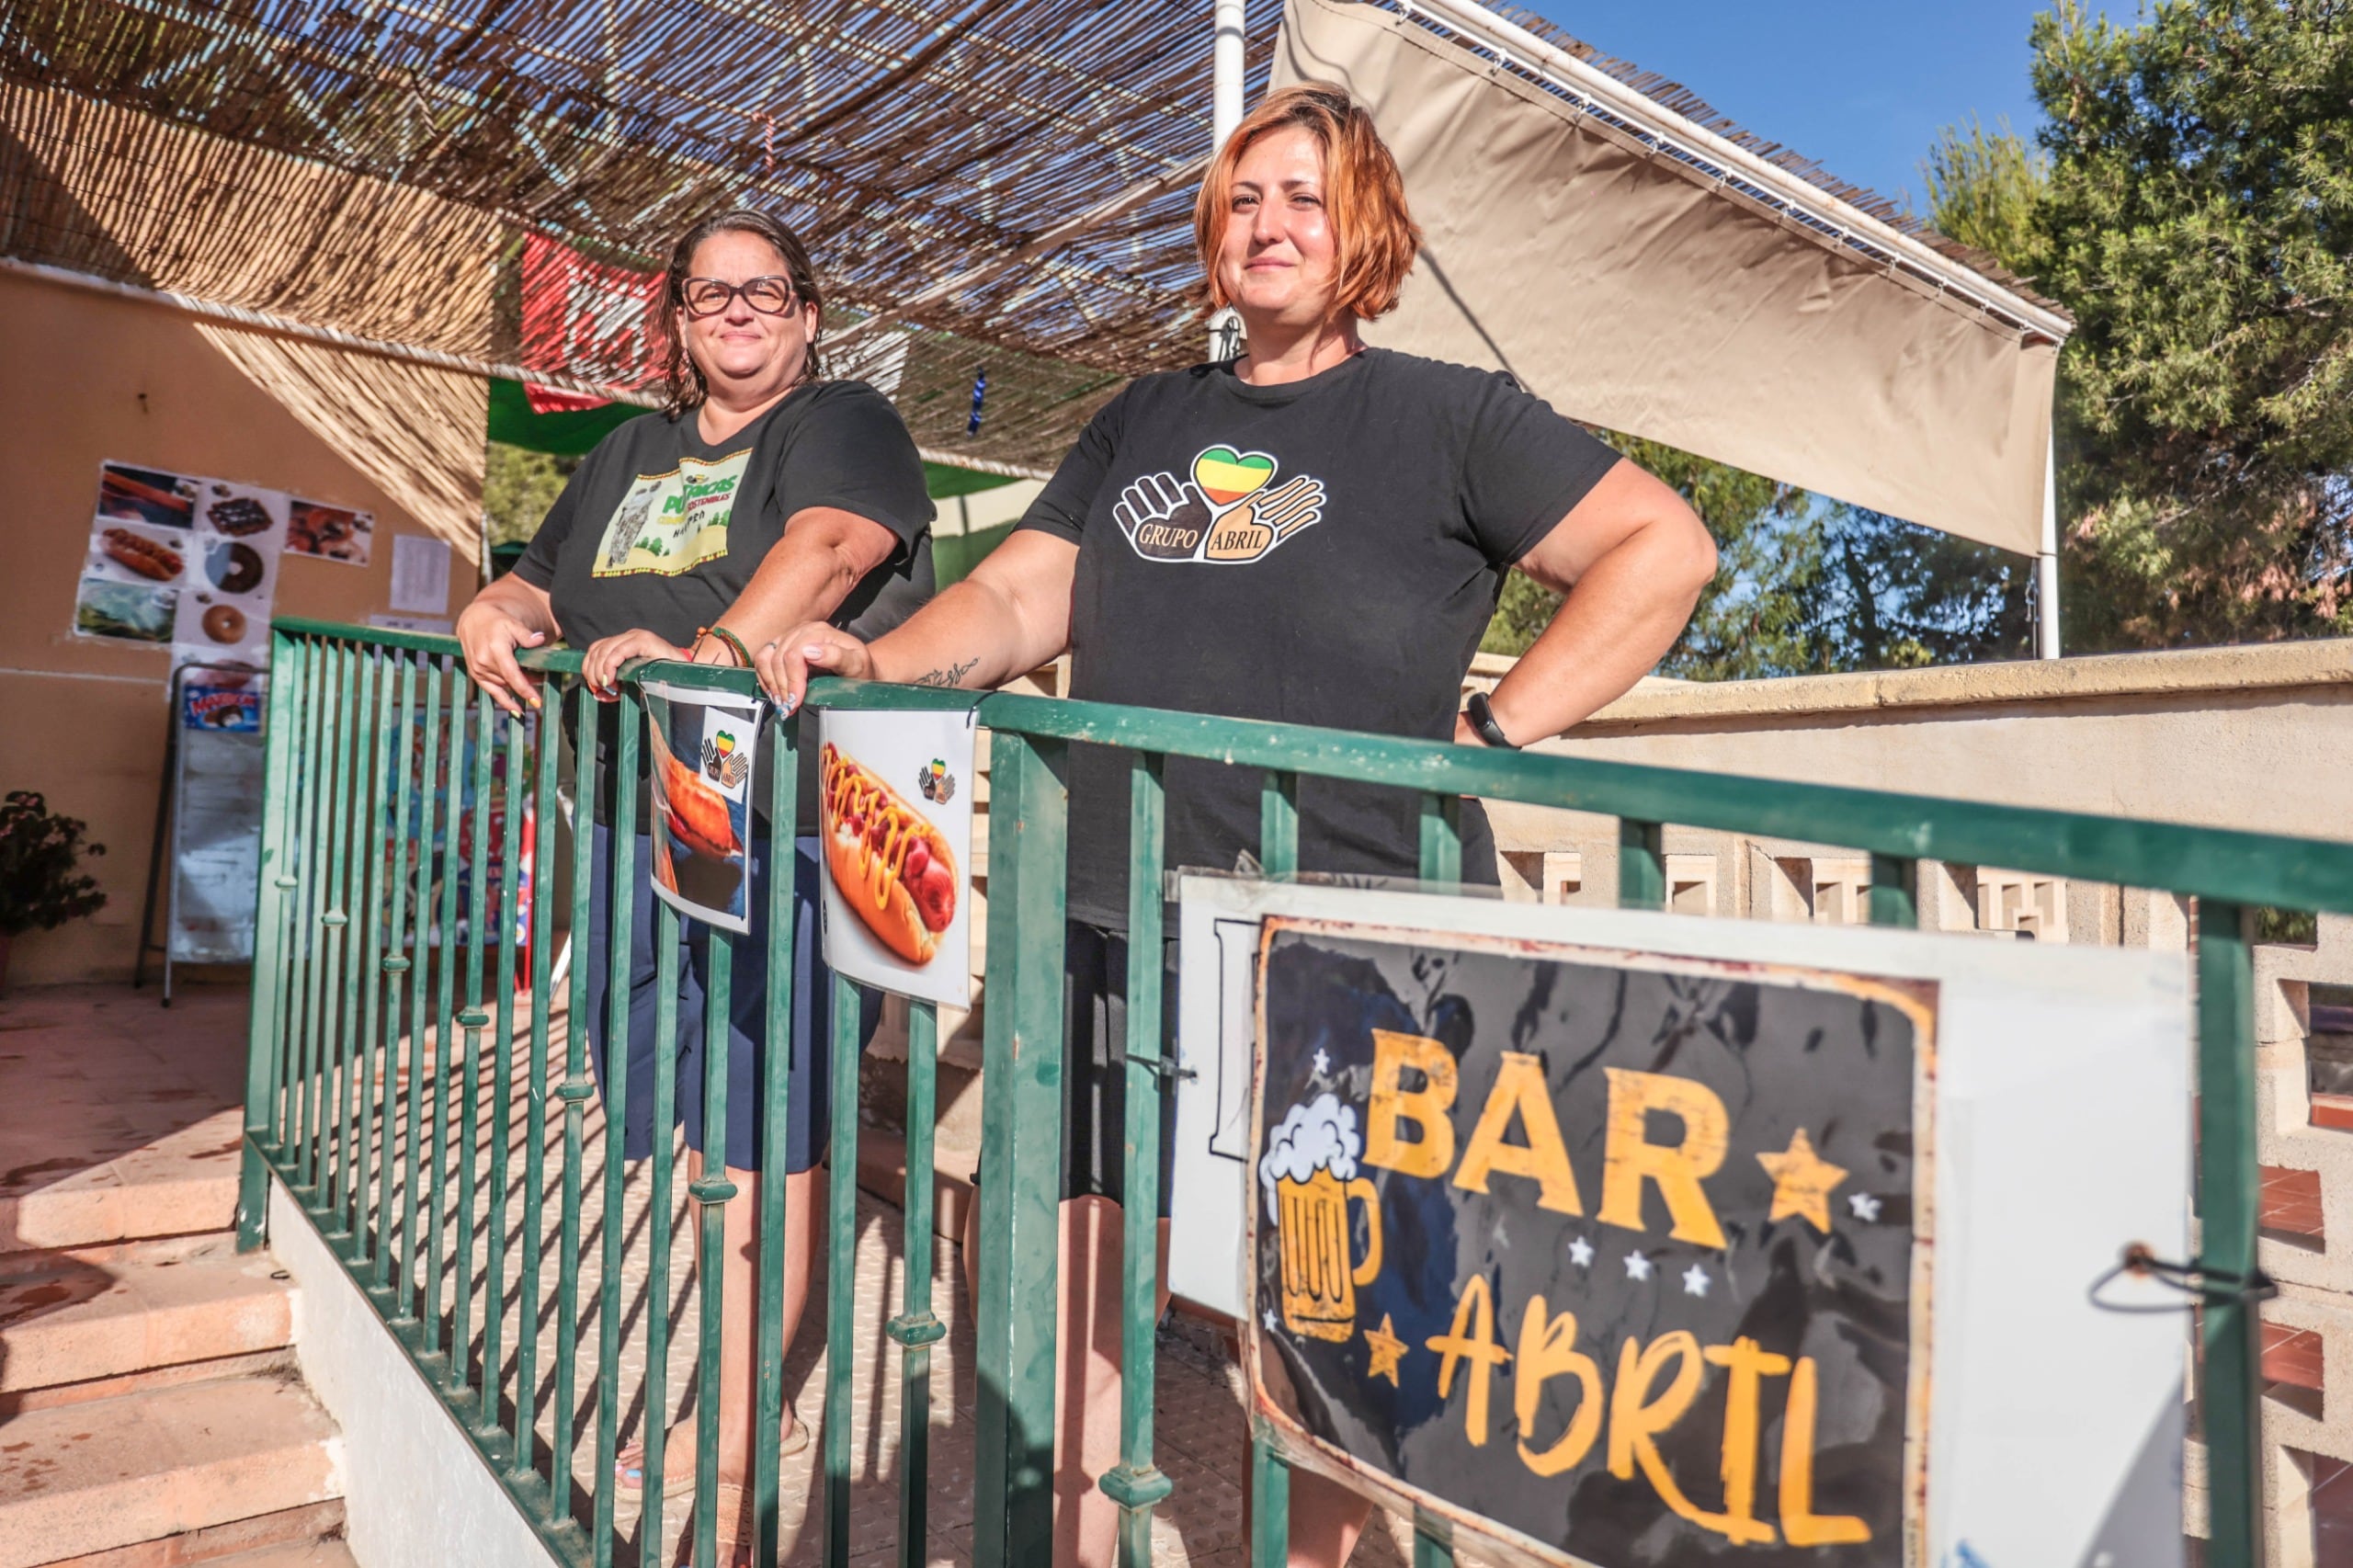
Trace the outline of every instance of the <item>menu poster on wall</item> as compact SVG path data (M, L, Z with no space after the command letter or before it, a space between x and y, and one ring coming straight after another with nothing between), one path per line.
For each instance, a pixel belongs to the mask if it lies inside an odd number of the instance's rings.
M201 482L191 543L189 577L179 597L173 637L175 664L228 662L261 665L267 662L269 623L280 551L288 528L289 497L278 492L221 481Z
M80 635L153 645L172 641L178 598L189 576L196 510L203 481L176 473L111 462L101 464L99 495L76 601L74 629Z
M290 499L290 519L284 545L287 551L362 567L370 564L375 521L372 513L298 498Z

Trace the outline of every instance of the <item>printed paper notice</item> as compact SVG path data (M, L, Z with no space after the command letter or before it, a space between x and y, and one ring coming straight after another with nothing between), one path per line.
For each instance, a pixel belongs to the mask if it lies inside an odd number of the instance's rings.
M403 534L393 536L391 596L392 610L438 616L447 613L450 574L451 551L447 541L426 536Z

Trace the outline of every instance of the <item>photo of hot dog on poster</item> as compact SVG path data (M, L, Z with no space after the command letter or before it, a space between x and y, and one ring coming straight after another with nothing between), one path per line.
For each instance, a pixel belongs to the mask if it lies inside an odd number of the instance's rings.
M748 933L751 824L750 791L757 749L760 712L758 705L713 702L708 693L648 681L642 688L649 714L647 734L652 818L652 874L654 894L672 907L719 930Z
M970 1006L974 731L967 712L823 712L816 727L820 766L824 957L835 971L890 993L954 1006Z

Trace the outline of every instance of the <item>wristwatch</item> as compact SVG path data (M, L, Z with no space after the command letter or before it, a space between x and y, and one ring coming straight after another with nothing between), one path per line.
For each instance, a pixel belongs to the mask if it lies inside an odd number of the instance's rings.
M1487 746L1504 749L1521 749L1509 739L1495 718L1487 694L1483 692L1472 692L1465 706L1465 712L1473 729Z

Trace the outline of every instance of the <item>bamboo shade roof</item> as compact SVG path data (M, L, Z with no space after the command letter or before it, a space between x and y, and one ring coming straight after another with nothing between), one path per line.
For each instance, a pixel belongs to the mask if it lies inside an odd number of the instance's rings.
M684 225L716 208L751 203L779 210L809 241L855 366L876 362L886 332L904 341L894 396L926 449L1001 463L1050 468L1084 422L1129 376L1201 358L1189 206L1210 139L1209 0L0 0L0 255L489 364L517 362L517 259L527 233L560 240L598 261L649 271ZM1264 91L1282 0L1247 0L1247 97ZM1643 90L1724 127L1681 89L1563 40ZM1847 200L1859 194L1773 148L1775 157ZM983 428L967 434L974 373L987 371Z

